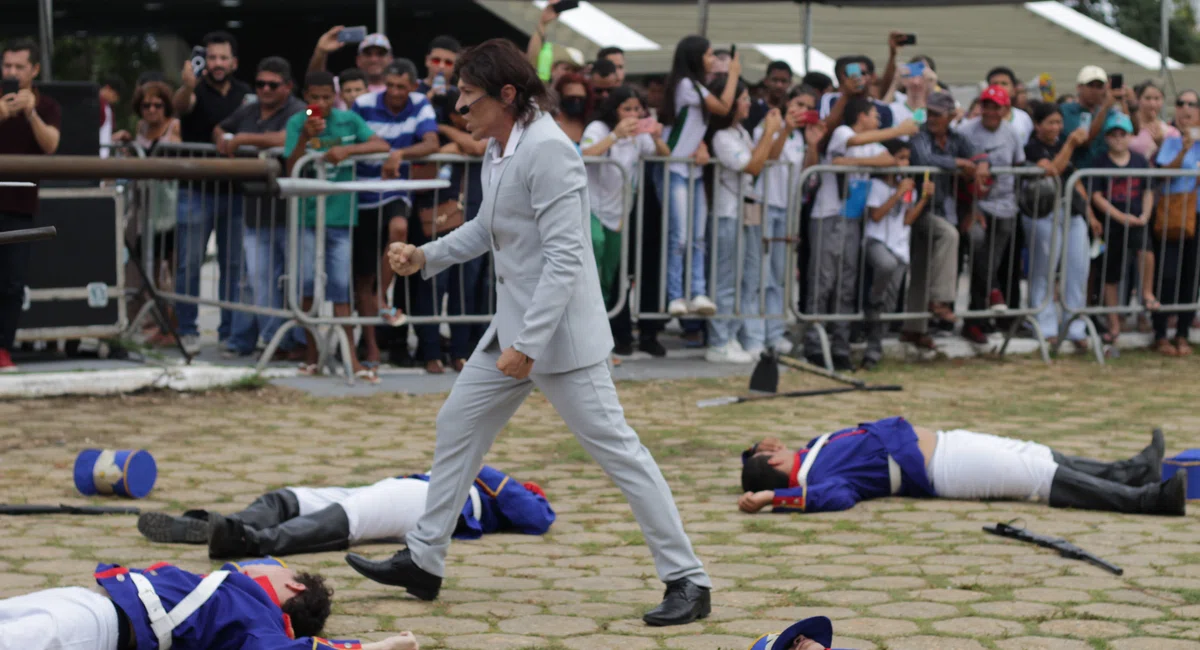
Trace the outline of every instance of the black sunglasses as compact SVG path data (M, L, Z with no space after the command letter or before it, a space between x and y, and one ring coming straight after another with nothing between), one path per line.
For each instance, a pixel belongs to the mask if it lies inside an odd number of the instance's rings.
M1178 107L1186 107L1195 108L1200 106L1200 103L1193 101L1177 100L1175 104L1177 108Z
M255 87L259 89L263 89L276 90L284 84L281 82L270 81L264 80L255 80Z
M156 109L162 109L166 106L161 102L144 102L140 105L143 110Z

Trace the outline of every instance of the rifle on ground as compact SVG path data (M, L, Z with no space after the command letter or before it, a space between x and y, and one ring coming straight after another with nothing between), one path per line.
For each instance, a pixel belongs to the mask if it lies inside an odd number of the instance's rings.
M73 506L63 504L55 505L42 505L32 504L16 505L0 504L0 515L66 514L75 515L140 514L139 507Z
M1012 521L1005 523L998 523L994 526L983 526L983 531L996 535L1034 544L1043 547L1057 550L1062 557L1085 561L1119 576L1123 574L1123 569L1089 552L1078 547L1064 539L1036 534L1025 529L1012 526Z

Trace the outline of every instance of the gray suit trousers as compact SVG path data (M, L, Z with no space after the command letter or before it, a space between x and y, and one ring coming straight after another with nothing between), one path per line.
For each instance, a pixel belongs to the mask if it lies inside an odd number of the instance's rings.
M445 558L461 509L484 458L498 434L535 386L543 392L579 441L627 497L654 559L659 578L666 583L684 577L704 588L712 585L684 530L672 493L653 457L626 422L606 361L575 370L556 374L533 374L523 381L508 377L495 368L501 352L496 344L475 352L469 359L437 417L437 439L425 512L406 542L416 564L434 575L445 576Z

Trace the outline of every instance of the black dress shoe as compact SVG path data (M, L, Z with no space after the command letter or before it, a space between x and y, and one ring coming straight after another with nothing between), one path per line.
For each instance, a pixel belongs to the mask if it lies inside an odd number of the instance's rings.
M408 593L422 600L431 601L437 598L443 579L422 569L413 561L409 550L405 548L386 560L380 561L372 561L351 552L345 556L347 563L360 574L376 582L392 586L404 587Z
M664 599L661 604L644 615L643 621L650 626L663 626L684 625L708 617L711 612L710 589L702 587L685 578L668 583L664 595Z
M622 356L631 356L634 352L634 348L632 342L618 342L614 344L613 352L617 355Z
M639 350L647 353L654 357L664 357L668 354L666 348L656 339L643 339L639 341L638 348Z

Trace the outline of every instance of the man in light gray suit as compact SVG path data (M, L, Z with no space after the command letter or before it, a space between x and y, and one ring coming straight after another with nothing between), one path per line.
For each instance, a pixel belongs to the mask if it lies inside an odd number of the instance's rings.
M389 263L400 276L421 272L424 278L492 251L496 275L497 314L452 389L437 418L437 440L425 514L406 538L407 548L378 563L350 553L346 560L356 571L377 582L403 587L418 599L433 600L440 590L448 547L469 488L497 434L535 386L543 392L585 448L626 495L654 558L659 576L667 585L663 602L643 617L649 625L681 625L709 615L711 583L683 528L671 491L655 461L625 420L606 361L613 346L590 240L590 214L585 167L577 150L547 112L546 88L521 52L511 42L497 38L465 52L458 61L460 97L456 109L466 116L468 130L478 140L491 138L482 164L483 202L477 218L444 237L418 248L398 242L388 250Z

